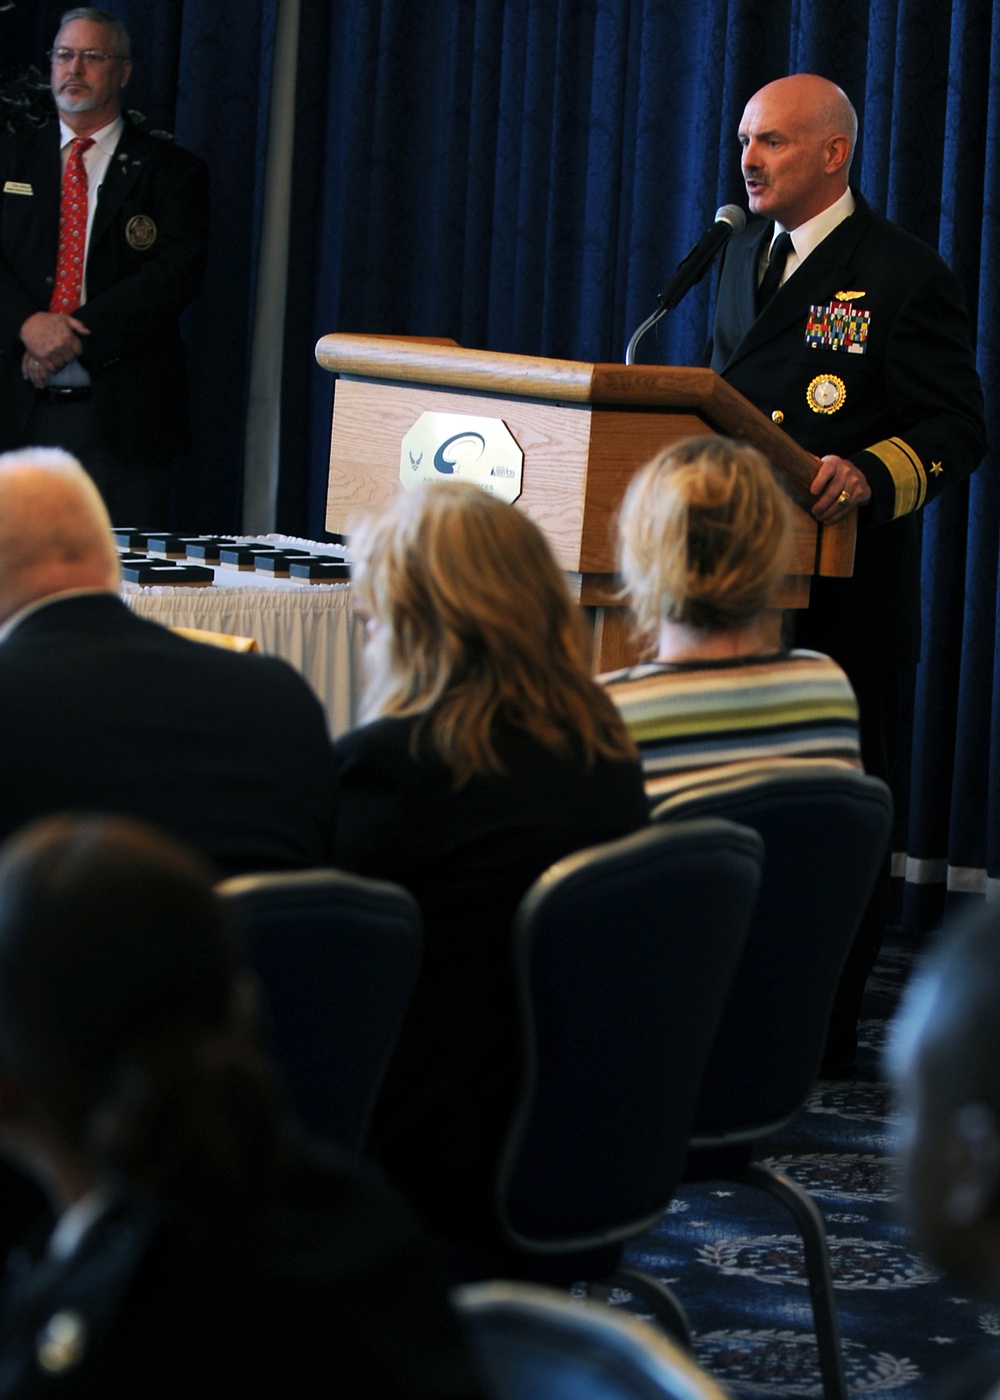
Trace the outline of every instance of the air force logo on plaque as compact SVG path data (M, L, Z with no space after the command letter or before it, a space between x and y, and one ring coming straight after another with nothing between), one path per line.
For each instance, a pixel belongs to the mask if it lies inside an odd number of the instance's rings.
M523 454L502 419L425 411L415 422L402 441L400 459L400 481L408 491L425 481L455 479L468 480L509 503L517 499L522 487Z
M137 251L145 251L151 247L157 238L157 227L153 219L145 215L135 215L129 220L125 231L126 239L130 247Z

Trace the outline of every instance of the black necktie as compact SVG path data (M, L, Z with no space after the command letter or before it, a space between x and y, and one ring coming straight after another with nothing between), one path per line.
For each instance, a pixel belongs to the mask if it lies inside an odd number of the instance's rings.
M787 232L781 232L773 242L768 264L758 290L758 313L764 309L780 286L787 258L793 247L791 237Z

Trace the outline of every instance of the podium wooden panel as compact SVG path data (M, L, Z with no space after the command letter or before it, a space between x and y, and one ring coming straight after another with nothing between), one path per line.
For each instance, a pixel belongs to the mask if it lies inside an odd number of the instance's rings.
M805 608L812 574L849 575L853 569L855 515L833 527L819 527L808 511L816 460L709 369L678 367L632 366L552 360L467 349L448 342L337 333L323 337L315 348L318 363L338 376L334 402L326 524L328 530L348 535L358 513L384 505L399 489L400 442L423 411L502 418L524 454L523 489L517 503L544 531L581 604L595 607L595 670L609 669L636 657L624 626L624 610L616 605L614 518L630 476L664 446L695 434L718 433L752 442L768 457L794 504L794 554L778 605Z

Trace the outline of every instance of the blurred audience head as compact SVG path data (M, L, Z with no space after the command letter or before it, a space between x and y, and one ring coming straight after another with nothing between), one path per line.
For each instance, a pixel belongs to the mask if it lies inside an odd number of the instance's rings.
M988 905L949 930L909 983L895 1022L886 1059L904 1121L903 1168L905 1209L920 1246L943 1268L976 1294L1000 1302L1000 944L1000 908Z
M192 1194L245 1184L248 1163L268 1161L273 1149L274 1098L269 1073L251 1043L248 994L237 974L236 947L224 907L213 891L210 873L194 853L140 822L109 817L61 815L36 822L11 839L0 852L0 1142L59 1204L113 1175L151 1190Z
M501 768L490 734L499 716L556 750L576 742L589 759L597 752L625 756L635 752L614 707L588 674L585 631L566 583L540 530L519 510L471 484L441 482L398 495L383 512L364 521L351 538L353 595L367 625L365 717L425 715L433 746L462 783L475 773Z
M60 593L79 589L118 590L120 571L108 513L94 483L73 456L56 448L26 448L0 455L0 624L29 604Z
M722 437L705 436L678 443L662 451L634 477L624 496L619 518L620 567L628 600L644 637L655 644L664 622L685 626L695 633L713 634L743 629L767 608L786 570L791 528L788 503L764 457L755 448Z

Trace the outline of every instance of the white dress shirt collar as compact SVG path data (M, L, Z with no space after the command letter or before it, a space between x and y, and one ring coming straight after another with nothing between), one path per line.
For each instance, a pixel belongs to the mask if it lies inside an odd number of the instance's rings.
M779 224L775 224L771 241L768 247L768 261L774 240L781 232L788 232L792 241L792 249L787 256L782 285L796 269L834 229L854 212L857 203L849 187L832 205L794 229L786 230Z
M76 1252L83 1238L91 1227L110 1207L114 1196L109 1189L103 1187L94 1190L72 1204L60 1216L49 1239L47 1253L50 1258L66 1260Z
M106 158L110 158L116 147L124 126L124 118L120 112L111 122L91 134L94 141ZM60 148L63 153L77 134L60 119ZM85 152L85 163L88 156Z

